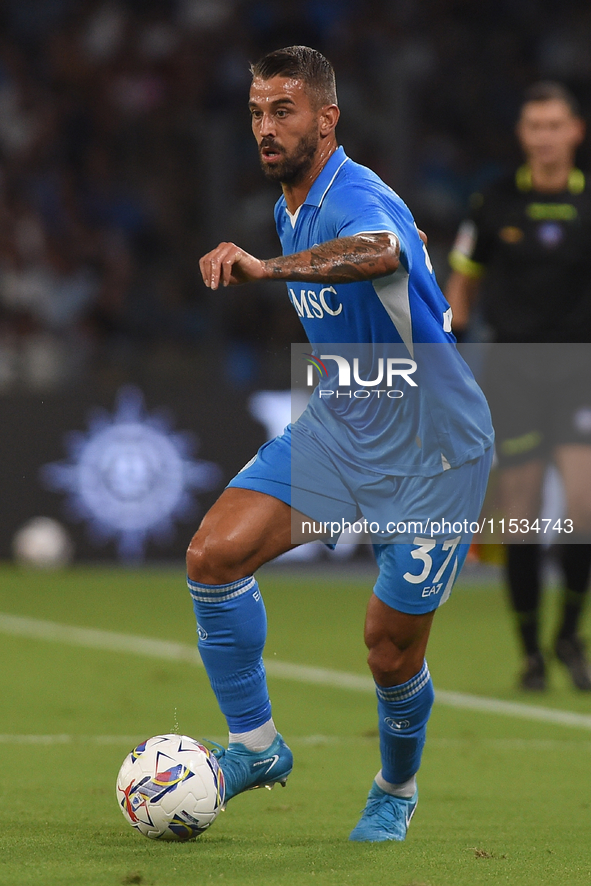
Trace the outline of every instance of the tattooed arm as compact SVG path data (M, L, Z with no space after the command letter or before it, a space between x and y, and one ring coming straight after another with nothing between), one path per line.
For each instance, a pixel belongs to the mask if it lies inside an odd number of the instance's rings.
M204 283L211 289L217 289L220 284L225 286L261 280L285 280L330 283L347 283L384 276L395 271L398 266L400 249L398 240L394 234L381 232L361 234L328 241L303 252L261 261L232 243L223 243L199 260Z

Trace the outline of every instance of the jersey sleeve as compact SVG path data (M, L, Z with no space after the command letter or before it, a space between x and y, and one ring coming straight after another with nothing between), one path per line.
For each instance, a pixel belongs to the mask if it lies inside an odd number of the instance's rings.
M336 201L333 208L336 237L341 238L366 233L388 232L393 234L399 239L401 250L405 252L405 245L402 232L403 228L402 219L396 219L396 207L387 203L380 193L370 187L347 187L346 200L342 197Z
M487 233L485 220L486 216L486 204L484 196L476 192L471 198L471 210L469 215L460 225L449 258L449 263L453 270L472 278L479 278L484 274L490 253L490 238Z

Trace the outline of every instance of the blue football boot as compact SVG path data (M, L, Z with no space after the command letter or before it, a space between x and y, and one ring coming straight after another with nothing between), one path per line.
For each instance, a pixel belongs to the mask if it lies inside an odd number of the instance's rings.
M272 788L278 783L284 786L293 767L293 754L279 733L271 745L264 752L253 752L240 743L231 743L227 749L213 742L214 748L213 752L222 770L225 783L225 802L242 792L259 788Z
M362 842L399 841L405 841L407 830L418 802L418 790L409 800L393 796L385 792L374 782L368 796L368 799L360 820L349 836L349 840Z

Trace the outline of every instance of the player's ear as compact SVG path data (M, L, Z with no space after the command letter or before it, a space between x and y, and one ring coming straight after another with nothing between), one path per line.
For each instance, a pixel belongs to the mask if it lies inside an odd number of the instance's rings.
M586 125L584 120L580 117L576 117L576 131L575 142L577 147L581 144L585 137L586 129Z
M340 111L337 105L327 105L322 108L320 112L319 124L320 134L323 136L327 136L335 129L340 115Z

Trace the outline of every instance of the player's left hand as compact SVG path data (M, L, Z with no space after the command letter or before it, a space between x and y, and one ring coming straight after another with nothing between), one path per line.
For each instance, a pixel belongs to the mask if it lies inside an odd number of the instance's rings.
M204 283L209 288L215 290L221 285L225 286L234 285L265 279L267 275L265 270L264 263L231 242L225 242L219 244L216 248L201 258L199 263Z

